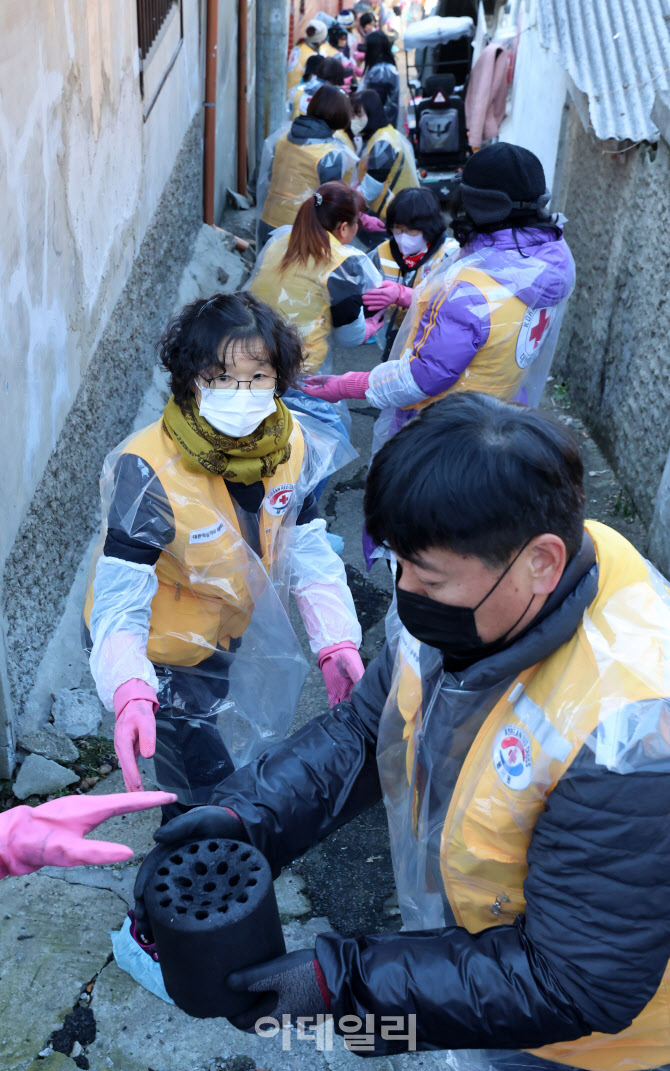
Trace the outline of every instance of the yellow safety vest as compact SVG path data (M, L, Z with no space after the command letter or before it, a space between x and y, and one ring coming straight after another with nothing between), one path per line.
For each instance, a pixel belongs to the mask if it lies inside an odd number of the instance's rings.
M167 497L174 516L175 538L161 553L155 568L159 587L152 603L147 655L153 663L193 667L209 657L218 648L228 649L230 638L242 636L248 624L258 595L258 564L243 538L230 495L222 477L185 468L179 451L159 420L138 433L125 446L122 452L140 456L152 467ZM305 442L299 425L294 421L291 437L291 456L272 476L263 480L265 491L259 521L262 566L270 573L277 554L277 538L302 468ZM91 583L86 599L85 620L89 625L94 593Z
M303 42L294 47L289 56L287 75L287 94L302 80L306 64L309 57L317 54L321 54L321 50L314 48L305 42Z
M369 140L362 151L358 168L359 185L367 172L369 155L374 145L379 141L389 142L397 151L395 160L379 194L369 206L370 210L382 219L386 219L386 211L391 201L402 189L419 187L419 183L413 158L406 150L402 135L390 124L377 130Z
M285 132L277 140L272 166L269 189L261 214L261 220L273 229L285 225L292 225L302 203L317 190L320 184L318 173L318 166L322 158L335 149L339 149L340 145L334 138L309 144L297 144L288 140L288 136Z
M517 343L528 307L503 284L478 268L463 268L442 292L437 294L429 288L418 298L414 312L414 322L410 330L413 339L412 348L416 351L428 337L443 304L460 281L469 282L479 290L486 300L490 322L489 338L455 383L437 396L404 408L418 410L455 391L478 391L491 394L504 400L512 400L520 388L525 372L516 359ZM430 317L419 331L421 319L432 305ZM421 355L414 351L409 363Z
M248 287L254 295L281 312L285 319L297 328L304 342L306 357L305 370L312 374L318 371L327 355L329 335L332 329L331 307L327 284L330 274L352 255L352 248L342 244L330 233L331 260L326 263L317 263L311 258L304 264L294 264L286 271L281 273L279 266L287 247L290 236L288 232L270 240L263 252L263 259L257 272Z
M581 624L572 638L544 661L523 672L489 714L466 755L444 821L440 845L440 868L444 889L457 924L474 933L493 925L510 925L525 908L523 887L528 871L527 852L537 820L545 808L547 798L564 775L598 723L603 695L619 696L631 703L657 698L647 682L653 675L653 667L641 667L639 674L617 661L608 666L598 664ZM532 1051L543 1058L593 1071L625 1067L631 1071L644 1071L670 1062L670 965L654 997L628 1028L615 1035L596 1033L580 1039L544 1046ZM626 619L625 588L647 586L651 603L657 604L646 563L624 538L600 523L588 522L586 526L595 543L599 570L598 594L587 612L592 625L606 636L612 636L613 621ZM417 644L414 659L404 662L398 684L397 705L402 715L408 785L414 780L415 742L422 720L422 691ZM411 803L414 831L421 803L415 790ZM659 666L664 652L658 651Z
M449 247L453 240L445 236L444 240L434 249L428 259L423 262L415 273L411 286L413 290L430 275L431 271L441 263L447 253ZM385 280L397 282L402 282L402 272L391 251L390 238L379 245L376 251L382 274ZM408 310L398 306L394 311L394 329L399 327L406 315Z

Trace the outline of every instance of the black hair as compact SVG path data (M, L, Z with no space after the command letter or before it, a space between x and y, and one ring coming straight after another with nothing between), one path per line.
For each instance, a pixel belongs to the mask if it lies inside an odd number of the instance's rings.
M217 294L207 300L199 299L187 305L169 323L157 346L159 358L170 374L170 388L177 404L184 404L191 394L194 378L214 368L224 367L227 356L236 342L260 340L267 358L277 374L277 393L281 394L294 385L302 368L304 357L300 335L270 305L257 299L251 292L245 291L235 294Z
M327 40L332 47L337 47L338 41L343 37L347 40L347 30L336 21L334 21L329 25L327 33Z
M392 51L391 41L384 32L380 30L375 30L366 37L365 61L364 68L366 72L372 67L381 63L387 63L396 66Z
M333 130L345 130L349 126L351 118L350 102L348 96L335 86L325 83L319 87L309 103L307 110L307 115L322 119Z
M576 439L565 427L544 413L501 401L492 396L476 392L456 392L424 409L380 449L374 457L367 478L364 502L365 525L369 534L379 543L385 543L401 557L413 560L418 553L432 547L444 547L456 553L473 555L494 568L507 563L515 552L533 537L549 532L563 539L569 559L579 551L583 536L585 498L582 461Z
M365 11L360 15L359 20L359 25L362 29L363 27L372 23L376 24L376 18L372 11Z
M318 77L323 81L338 87L343 86L346 73L343 63L334 56L324 58L320 56L320 62L318 70Z
M307 81L314 76L320 77L319 73L323 58L319 53L309 56L306 62L303 75L303 82Z
M439 199L433 191L423 187L402 189L388 206L386 217L387 232L392 236L394 225L403 225L409 228L421 230L430 248L446 231L446 221L442 215Z
M375 90L366 89L351 96L350 100L352 115L362 110L366 113L369 121L361 134L365 142L379 129L389 124L383 109L381 98Z

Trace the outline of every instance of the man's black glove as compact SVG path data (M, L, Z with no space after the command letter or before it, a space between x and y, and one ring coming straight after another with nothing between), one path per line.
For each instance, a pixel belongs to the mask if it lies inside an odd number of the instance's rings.
M241 1030L252 1031L255 1023L259 1018L267 1016L274 1018L281 1028L283 1015L289 1015L294 1025L299 1017L313 1020L318 1015L327 1015L330 1010L330 996L324 976L313 949L303 949L230 974L226 981L231 989L241 992L249 992L262 994L261 998L247 1011L231 1019L230 1023Z
M176 817L155 831L154 838L158 844L169 849L176 849L192 842L205 839L220 838L248 842L249 838L240 819L228 808L217 806L200 806ZM155 863L151 852L145 859L139 869L134 888L135 903L134 910L137 934L141 935L144 943L150 943L153 939L144 902L144 894L147 883L155 872Z

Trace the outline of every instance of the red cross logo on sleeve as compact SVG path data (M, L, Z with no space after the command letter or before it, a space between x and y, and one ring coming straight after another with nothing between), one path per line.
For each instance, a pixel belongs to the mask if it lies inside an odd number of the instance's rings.
M541 341L545 331L550 323L550 317L547 316L545 309L541 309L538 322L532 329L529 336L534 344L534 349Z

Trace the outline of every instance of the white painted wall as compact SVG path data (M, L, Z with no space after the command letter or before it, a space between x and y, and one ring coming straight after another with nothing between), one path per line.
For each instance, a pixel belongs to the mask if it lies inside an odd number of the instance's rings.
M554 179L562 117L568 86L568 77L552 52L542 47L539 40L536 12L538 0L522 0L511 5L511 12L499 26L495 37L502 36L511 46L518 32L518 42L515 71L506 116L500 128L500 140L526 147L538 156L544 167L547 184L551 189Z
M62 428L91 356L131 270L133 262L171 170L184 135L202 99L199 45L199 0L184 0L184 45L146 123L140 94L136 0L2 0L0 7L0 201L3 211L0 257L0 496L3 506L0 524L0 563L4 560Z

